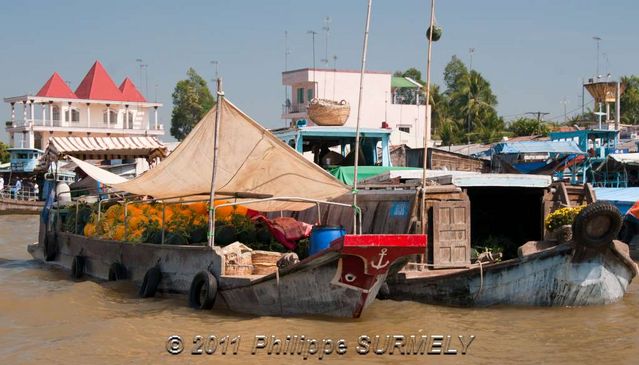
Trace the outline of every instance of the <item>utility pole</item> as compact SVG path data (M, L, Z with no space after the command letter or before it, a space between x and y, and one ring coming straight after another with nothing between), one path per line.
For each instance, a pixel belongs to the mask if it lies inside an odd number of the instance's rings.
M599 66L600 65L599 61L600 41L603 39L597 36L593 36L592 39L596 41L596 50L597 54L596 65L596 75L595 75L597 79L598 80L600 76L599 69L600 69Z
M475 51L475 48L469 48L469 57L470 55L469 70L473 71L472 70L472 67L473 55Z
M544 112L539 111L535 112L526 112L525 114L537 115L537 121L540 122L541 122L541 120L542 116L550 114L549 112Z
M325 34L325 57L320 61L326 66L324 67L328 67L329 60L328 55L328 47L329 35L331 19L329 16L326 16L324 20L324 25L322 28Z
M563 104L564 112L564 122L567 122L567 110L566 112L568 102L566 97L564 97L562 101L559 102L562 104Z
M312 53L313 61L312 59L313 73L313 86L314 84L313 93L313 97L316 97L316 86L315 69L316 65L315 64L315 37L318 33L316 31L312 30L308 30L307 33L312 35Z

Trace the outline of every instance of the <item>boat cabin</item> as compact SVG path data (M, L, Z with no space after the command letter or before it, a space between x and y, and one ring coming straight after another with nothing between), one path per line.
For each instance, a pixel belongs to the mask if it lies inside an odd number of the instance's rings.
M449 171L449 179L444 179L436 173L432 181L450 182L437 185L427 186L424 203L427 216L428 249L419 261L426 264L428 268L460 268L470 265L473 253L488 251L503 253L504 259L517 257L519 247L527 242L543 240L548 234L544 227L544 218L553 211L564 206L575 206L592 202L595 196L589 185L574 186L552 181L551 176L519 174L489 174ZM378 181L374 187L368 187L364 183L359 186L358 203L363 215L362 225L363 233L415 233L421 231L419 213L420 192L414 186L404 184L383 186ZM341 207L330 207L323 211L319 220L328 225L343 225L348 232L352 227L352 220ZM297 219L308 222L317 220L316 211L310 209L293 215ZM338 200L342 204L353 200L349 193ZM400 171L410 177L414 171Z
M292 128L278 129L271 131L275 136L305 156L324 168L329 168L339 166L352 166L354 162L354 156L356 129L352 127L331 127L307 126L305 121L298 121L297 126ZM391 131L383 128L360 128L360 166L390 166L389 142Z
M7 152L10 152L10 167L12 172L17 173L28 173L33 172L37 165L39 160L43 156L44 151L34 148L9 148Z

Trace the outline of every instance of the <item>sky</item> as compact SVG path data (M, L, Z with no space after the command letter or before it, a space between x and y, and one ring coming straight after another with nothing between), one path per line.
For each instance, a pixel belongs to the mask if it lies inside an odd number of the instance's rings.
M169 134L171 108L171 95L176 83L185 78L187 69L192 66L208 81L215 77L215 65L210 62L216 60L227 98L266 127L284 126L280 116L285 93L280 78L285 65L285 30L288 35L288 70L309 67L313 65L311 30L318 31L315 42L317 67L325 56L324 18L329 17L328 59L337 56L337 69L359 69L367 4L366 0L340 0L306 1L302 0L148 1L111 0L107 1L32 0L26 3L13 1L3 2L0 12L0 94L3 98L37 92L55 70L75 89L95 60L100 60L117 84L129 75L148 99L164 103L159 116ZM615 81L622 75L639 74L639 28L636 24L639 2L631 0L482 0L437 0L435 22L444 29L442 39L433 45L431 82L442 85L444 68L454 54L469 65L472 47L472 68L480 72L490 83L498 99L498 111L507 121L535 111L549 112L545 119L564 121L564 106L568 116L581 111L581 81L595 76L599 57L599 73ZM421 70L425 79L427 44L425 33L429 20L430 0L373 0L367 69L375 71L395 71L415 67ZM11 108L5 103L1 111L9 121ZM148 66L140 81L140 61ZM601 38L599 56L594 35ZM586 95L586 107L592 107L592 99ZM8 137L3 129L0 139L6 142Z

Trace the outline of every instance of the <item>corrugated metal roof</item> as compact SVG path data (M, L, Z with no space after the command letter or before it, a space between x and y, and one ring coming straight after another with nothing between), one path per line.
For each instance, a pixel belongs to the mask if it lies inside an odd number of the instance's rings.
M527 141L523 142L501 142L494 145L493 151L498 154L523 153L553 153L576 154L585 154L579 148L577 144L573 141Z
M403 77L393 76L391 79L391 87L394 88L417 88L422 87L422 85L412 79L407 77Z
M539 188L545 188L551 185L553 179L549 176L541 175L517 174L479 174L463 176L453 176L453 184L459 187L516 187Z
M627 188L594 188L596 194L597 200L601 200L613 202L624 202L633 203L639 200L639 187L631 187Z

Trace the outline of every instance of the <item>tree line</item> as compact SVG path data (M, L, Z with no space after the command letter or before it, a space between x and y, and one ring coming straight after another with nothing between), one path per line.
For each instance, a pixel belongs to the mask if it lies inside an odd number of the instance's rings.
M453 56L445 68L443 76L444 85L431 84L430 104L432 108L432 119L433 137L441 140L443 145L474 143L494 143L506 136L518 136L545 135L561 126L559 123L547 122L533 118L522 117L507 123L496 111L498 101L489 83L478 70L469 69L457 56ZM193 128L215 104L215 100L205 80L192 68L188 68L186 79L178 81L172 94L173 104L170 133L178 140L184 139ZM621 81L626 88L621 98L621 123L626 124L639 124L639 76L622 76ZM578 122L596 120L592 109L572 117L563 124L571 126ZM410 68L404 71L395 72L395 76L410 77L424 86L420 71L415 68ZM414 90L398 89L397 94L402 102L414 104L416 96ZM424 90L419 90L420 102L425 103Z
M563 123L549 122L534 118L522 117L506 123L503 117L498 116L496 109L498 102L489 82L476 70L469 70L458 57L453 56L444 69L444 85L431 84L430 104L432 109L431 119L434 139L441 139L443 145L474 143L494 143L506 137L531 136L536 135L545 136L563 125L570 126L580 122L597 120L593 110L589 109L582 114L575 115ZM639 125L639 76L622 76L621 82L626 88L621 97L621 124ZM424 85L420 71L414 68L395 72L395 76L409 77ZM420 90L421 100L425 100L424 91ZM401 90L397 93L407 93ZM614 116L614 105L612 111Z

